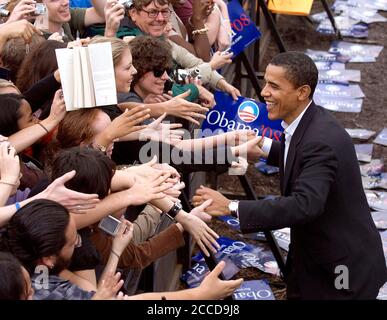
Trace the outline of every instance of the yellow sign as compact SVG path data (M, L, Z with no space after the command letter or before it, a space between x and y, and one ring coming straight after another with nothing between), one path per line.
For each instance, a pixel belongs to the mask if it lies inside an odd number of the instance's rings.
M271 12L278 14L301 15L309 15L310 13L313 2L313 0L269 0L268 3L268 7Z

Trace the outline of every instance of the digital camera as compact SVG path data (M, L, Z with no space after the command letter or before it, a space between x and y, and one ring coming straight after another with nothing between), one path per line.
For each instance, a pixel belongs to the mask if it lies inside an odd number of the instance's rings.
M177 82L182 83L180 82L185 82L185 79L188 78L194 79L200 76L200 72L199 68L196 68L192 70L178 69L177 72Z
M46 13L47 9L46 5L42 3L36 3L35 7L35 11L33 13L34 16L44 15Z
M132 5L133 4L133 0L119 0L119 3L123 5L125 9L129 9Z

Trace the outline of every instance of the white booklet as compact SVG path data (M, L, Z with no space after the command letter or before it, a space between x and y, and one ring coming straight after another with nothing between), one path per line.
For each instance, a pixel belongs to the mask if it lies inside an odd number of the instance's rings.
M66 107L67 112L80 109L106 105L117 104L117 96L112 55L112 51L110 42L103 43L91 44L86 47L75 47L71 49L64 48L56 49L56 53Z

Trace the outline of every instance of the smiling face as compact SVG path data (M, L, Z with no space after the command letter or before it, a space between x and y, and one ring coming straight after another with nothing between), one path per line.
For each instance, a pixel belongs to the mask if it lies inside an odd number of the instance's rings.
M291 124L304 109L309 102L308 95L309 97L310 90L309 86L303 86L296 88L293 83L286 78L286 69L282 67L269 64L266 69L265 76L266 83L261 92L262 97L264 98L267 105L268 116L270 120L275 120L280 119L284 120L287 124Z
M71 17L69 7L69 0L43 0L43 3L46 4L48 12L49 20L50 24L57 24L61 25L69 21L70 21Z
M165 83L169 78L167 71L164 71L160 77L155 76L153 71L149 71L142 76L136 84L135 87L135 91L140 94L141 97L144 98L150 94L158 95L162 95L164 91L164 87Z
M119 61L114 68L115 74L116 86L117 92L121 92L126 93L130 91L130 87L133 80L133 77L137 72L132 63L132 56L129 49L130 48L123 50Z
M165 27L169 21L170 13L168 17L167 12L170 9L168 4L161 5L154 1L148 5L144 7L140 10L133 8L129 11L130 16L132 20L137 26L141 31L154 37L159 37L163 35ZM159 11L155 18L151 18L148 13L157 12L155 11ZM164 14L161 12L165 12Z

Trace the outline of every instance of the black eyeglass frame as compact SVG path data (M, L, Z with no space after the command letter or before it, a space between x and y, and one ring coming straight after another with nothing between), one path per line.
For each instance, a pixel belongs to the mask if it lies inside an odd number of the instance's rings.
M156 19L160 13L161 13L164 18L169 18L171 16L172 12L170 9L157 10L153 9L149 11L145 10L146 9L141 9L141 11L143 11L147 13L148 17L152 19Z

